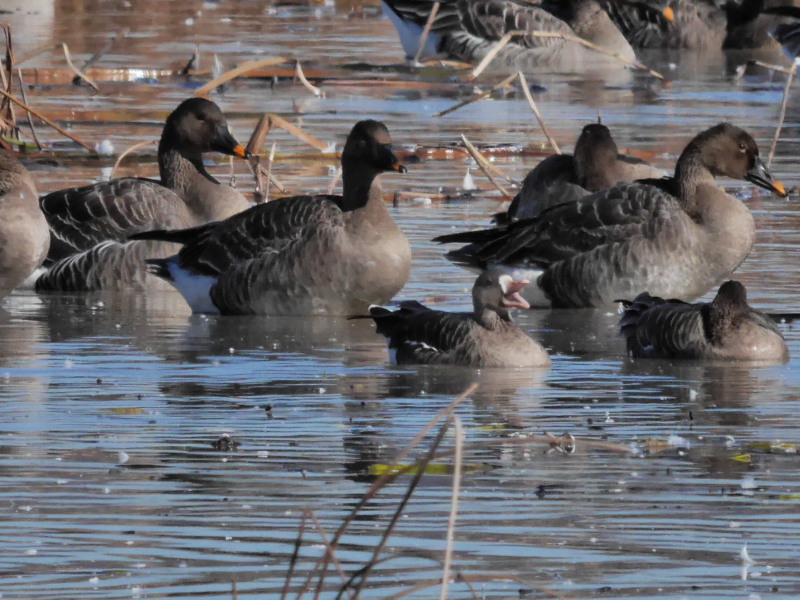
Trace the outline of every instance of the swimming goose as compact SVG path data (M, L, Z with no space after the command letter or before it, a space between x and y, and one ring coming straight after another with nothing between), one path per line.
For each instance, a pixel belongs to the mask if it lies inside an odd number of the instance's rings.
M620 182L661 177L665 174L648 163L630 155L619 154L617 146L607 126L592 123L585 126L575 145L574 154L554 154L540 162L525 178L521 188L506 212L496 215L495 221L501 224L517 219L533 217L549 207L565 202L574 202L592 192L600 191Z
M37 268L41 265L47 255L50 239L46 221L38 206L36 188L33 178L12 152L0 148L0 298L4 297L23 282Z
M749 181L784 197L786 193L759 158L756 142L744 130L724 122L697 135L686 147L675 165L675 177L619 184L575 202L557 205L534 218L517 221L504 227L439 236L435 242L466 242L471 245L449 253L447 258L470 267L481 269L500 264L516 279L525 278L537 282L527 300L537 306L570 307L607 306L618 298L633 297L643 289L662 297L696 298L735 270L751 251L755 236L754 219L745 205L716 185L713 177L721 175Z
M754 310L748 305L744 285L732 280L722 284L712 302L691 304L678 300L666 300L643 293L631 301L621 301L624 308L620 322L621 334L626 340L628 355L637 358L700 359L783 362L788 361L788 350L784 339L774 321L764 314Z
M400 302L400 310L393 311L374 305L369 311L377 326L377 332L387 338L392 362L396 364L425 364L458 365L480 368L485 367L545 367L551 364L546 350L511 321L509 308L530 308L519 292L528 282L524 280L516 281L500 270L490 270L480 274L472 288L473 313L454 313L430 309L415 301Z
M136 235L134 239L154 239L181 243L185 245L176 256L148 261L150 271L172 283L181 293L195 312L233 314L336 314L345 315L365 311L370 304L386 302L398 292L408 279L411 254L408 240L391 217L383 199L377 175L390 170L405 172L392 151L390 134L383 123L367 120L356 123L349 135L342 153L343 196L313 195L282 198L253 207L224 221L184 231L159 231Z
M422 56L427 57L442 54L465 61L480 61L507 32L519 30L529 33L540 31L579 36L631 60L635 58L632 48L594 0L572 0L535 4L521 0L444 0L433 22ZM560 70L595 69L605 56L578 44L555 37L550 38L522 35L513 38L500 52L495 60L504 66L550 68ZM431 0L382 0L384 11L396 27L407 58L413 58L417 52L420 36L435 3ZM550 11L556 12L569 21L563 20Z
M216 104L204 98L191 98L181 103L167 118L158 148L158 159L161 181L130 177L50 193L39 200L55 241L50 257L55 262L36 282L36 290L85 291L130 285L143 286L145 281L144 257L168 256L177 250L172 244L130 244L127 237L139 232L165 228L174 229L191 227L226 218L249 207L249 203L239 192L213 178L206 170L202 160L203 153L214 151L245 158L246 151L229 132L224 115Z

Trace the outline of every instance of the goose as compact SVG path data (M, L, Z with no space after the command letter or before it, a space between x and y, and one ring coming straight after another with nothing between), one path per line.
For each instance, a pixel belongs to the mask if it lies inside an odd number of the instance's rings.
M713 0L657 0L633 2L621 2L617 0L605 0L602 4L612 21L634 48L656 48L704 50L737 49L759 50L772 48L774 44L767 33L780 22L780 17L768 16L769 12L780 13L769 6L775 4L775 0L744 0L740 2ZM792 0L776 0L782 5Z
M150 232L136 235L132 239L154 239L185 244L179 253L169 258L148 260L149 271L170 282L184 297L194 312L232 314L276 314L291 315L332 314L345 315L365 311L370 304L388 302L408 280L411 256L408 240L393 220L383 200L378 174L388 171L406 172L392 151L390 135L385 125L372 119L356 123L349 135L342 153L343 196L311 195L281 198L249 209L220 222L186 230Z
M401 301L399 310L391 310L378 306L369 307L369 317L361 316L352 318L373 318L378 332L387 338L391 360L394 364L424 364L457 365L479 368L488 367L546 367L550 365L550 359L545 349L513 323L509 312L510 308L530 308L519 292L529 282L525 280L514 280L500 269L486 271L477 278L472 289L473 313L454 313L430 309L415 301Z
M710 359L736 361L786 362L788 358L787 345L775 322L766 315L753 309L748 305L745 287L738 281L730 280L721 285L712 302L690 304L677 299L665 300L643 292L632 301L621 301L623 310L620 322L621 335L625 338L628 354L633 358Z
M532 305L548 307L595 307L611 305L618 298L631 298L644 289L663 297L696 298L734 271L750 252L755 238L755 223L746 205L717 186L713 177L722 175L751 182L784 197L785 189L772 175L760 159L756 143L746 131L723 122L697 135L685 148L677 162L673 178L622 183L570 203L556 205L533 218L516 221L504 227L439 236L435 242L466 242L470 244L447 254L449 259L471 268L484 269L494 265L503 266L514 278L535 281L526 297Z
M42 263L47 255L50 239L47 223L39 207L35 183L31 175L10 150L0 149L0 298L4 297L24 282Z
M767 8L764 12L785 17L791 17L793 21L776 24L770 33L777 43L780 44L786 54L794 61L800 54L800 7L787 5Z
M516 219L533 217L551 206L566 202L574 202L591 193L608 188L619 182L663 177L665 173L648 163L630 155L619 154L617 146L608 128L599 123L585 125L575 144L574 154L554 154L545 159L527 174L520 190L506 212L495 215L495 222L502 224Z
M527 34L514 37L500 52L495 60L503 66L549 68L554 70L595 69L606 57L579 44L556 37L537 37L529 34L539 31L583 37L589 41L631 60L636 58L632 48L595 0L573 0L536 4L522 0L443 0L433 23L421 56L428 57L442 54L465 61L480 61L507 32L520 30ZM385 13L396 27L404 50L409 59L416 55L422 31L435 4L432 0L382 0Z
M182 102L167 118L158 148L158 159L161 181L129 177L51 192L40 199L41 208L49 224L53 240L50 267L35 280L37 291L85 291L129 286L143 287L145 283L144 257L167 256L176 251L173 244L129 243L126 238L138 232L166 228L187 228L226 218L249 207L247 200L237 191L213 178L203 166L202 153L213 151L245 158L248 152L231 136L223 113L215 103L203 98L191 98Z

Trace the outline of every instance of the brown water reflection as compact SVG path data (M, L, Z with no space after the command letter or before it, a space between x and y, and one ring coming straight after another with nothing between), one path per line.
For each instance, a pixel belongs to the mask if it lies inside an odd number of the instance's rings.
M592 598L791 598L800 593L797 453L777 442L797 443L800 394L796 357L787 365L751 367L627 360L610 311L531 312L518 318L555 356L551 370L531 373L390 367L384 342L365 320L192 317L177 293L35 296L20 290L4 301L0 325L0 592L4 598L230 598L230 580L237 580L240 598L277 597L282 587L303 507L313 508L330 533L366 491L374 465L387 463L430 418L472 381L481 387L458 410L470 441L487 445L467 452L455 547L457 567L467 573L516 575L534 588L497 577L479 588L481 597ZM430 116L469 94L470 86L451 83L440 71L414 75L401 63L402 51L390 23L361 3L185 2L58 1L26 3L10 15L18 57L41 45L65 41L79 64L114 38L98 66L182 67L199 43L203 68L271 55L297 56L310 65L352 65L352 77L380 71L387 77L435 81L431 88L322 84L327 98L315 98L290 81L240 80L216 95L239 138L246 138L264 111L276 112L322 139L340 144L355 120L368 116L384 119L400 147L454 142L465 132L473 142L533 145L538 151L495 159L501 169L518 180L538 161L545 143L519 91L510 91L437 120ZM600 113L622 145L669 169L683 146L697 131L723 119L748 127L767 154L783 84L755 71L736 81L730 74L739 57L653 57L673 80L666 86L636 72L610 82L593 77L528 75L539 87L535 98L557 140L569 151L582 125ZM88 87L38 85L27 91L29 100L42 110L77 117L72 131L93 143L109 138L118 152L135 142L158 137L164 117L198 83L184 80L104 83L96 95ZM500 204L486 198L448 202L402 201L391 210L413 243L412 277L399 298L428 299L448 310L466 310L473 275L447 264L430 238L455 228L486 224ZM798 206L735 183L729 189L747 199L759 227L756 248L738 272L754 305L775 312L795 312L800 283L796 270ZM366 594L383 598L410 582L438 576L450 499L450 476L429 475L408 507ZM292 192L326 189L337 160L317 154L281 131L269 134L279 144L275 172ZM401 477L354 521L338 552L348 570L364 564L409 482ZM425 152L406 176L386 176L384 188L408 190L418 198L461 185L468 160L432 158ZM30 161L42 192L96 180L114 159L74 158L70 145L59 145L52 159ZM792 100L773 168L787 186L800 186L796 165L800 112ZM522 444L521 436L570 432L579 439L575 454L548 453L542 444ZM155 175L155 148L123 163L120 174ZM322 550L310 533L296 569L306 574ZM782 325L793 357L800 356L796 324ZM235 163L236 183L247 192L254 185L245 165ZM31 66L63 65L54 53L31 58ZM582 440L626 446L629 453L598 448ZM226 449L214 445L224 433L241 445ZM464 584L453 584L450 597L471 597ZM209 165L218 177L228 178L228 163ZM744 570L740 552L745 543L754 562ZM479 186L491 187L473 168Z

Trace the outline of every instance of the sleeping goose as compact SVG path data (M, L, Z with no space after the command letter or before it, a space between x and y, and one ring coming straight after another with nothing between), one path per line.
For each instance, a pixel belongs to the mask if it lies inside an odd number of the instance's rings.
M687 145L676 164L674 177L618 184L575 202L557 205L530 219L519 220L504 227L439 236L435 242L466 242L471 244L448 254L448 259L479 270L501 264L515 279L527 278L536 283L526 299L536 306L569 307L607 306L618 298L633 297L643 289L662 297L696 298L735 270L751 251L755 236L754 219L745 205L715 184L714 177L721 175L749 181L784 197L786 193L759 158L756 142L743 130L725 122L702 132Z
M47 255L50 239L47 223L38 206L37 195L34 181L30 174L11 151L0 149L0 298L4 297L31 275L42 263Z
M631 301L621 301L624 308L620 322L621 334L626 340L628 354L633 358L711 359L735 361L787 362L788 350L784 339L774 321L764 314L754 310L748 305L744 285L732 280L722 284L712 302L690 304L677 300L666 300L643 293Z
M400 302L400 310L393 311L377 306L371 306L369 312L377 327L377 332L387 338L392 362L396 364L425 364L458 365L480 368L485 367L545 367L551 364L546 350L511 321L509 308L530 308L519 292L528 282L524 280L516 281L500 270L490 270L480 274L472 288L473 313L454 313L430 309L415 301Z
M531 67L559 70L596 69L607 57L584 46L556 37L537 37L529 34L539 31L583 37L589 41L631 60L635 58L632 48L595 0L571 0L536 4L522 0L443 0L433 23L421 57L427 57L442 54L465 61L480 61L507 32L520 30L527 33L513 38L500 52L495 60L501 65L518 68ZM422 31L435 4L434 0L382 0L384 11L396 27L406 55L411 58L416 55Z
M554 154L545 159L526 175L521 188L506 212L496 216L496 222L502 224L517 219L533 217L549 207L566 202L574 202L591 193L608 188L616 183L651 178L660 178L665 174L648 163L630 155L619 154L617 146L607 126L592 123L585 126L576 142L573 155L565 154Z
M346 315L365 311L370 304L387 302L400 290L408 279L411 254L408 240L393 220L383 200L378 175L389 170L405 172L392 151L390 135L385 125L372 119L356 123L349 135L342 153L343 196L313 195L282 198L254 207L220 222L182 231L156 231L138 235L134 238L180 242L185 245L176 256L148 261L150 271L170 282L184 297L195 312L233 314L283 314L287 315L332 314Z
M226 218L250 206L239 192L213 178L206 170L202 160L203 153L214 151L245 158L246 151L229 132L224 115L216 104L204 98L191 98L181 103L167 118L158 148L158 159L161 181L130 177L57 191L42 197L39 202L49 224L54 241L50 258L55 262L36 281L38 291L84 291L145 284L144 257L169 256L177 250L173 244L129 243L127 237L139 232L165 228L187 228Z

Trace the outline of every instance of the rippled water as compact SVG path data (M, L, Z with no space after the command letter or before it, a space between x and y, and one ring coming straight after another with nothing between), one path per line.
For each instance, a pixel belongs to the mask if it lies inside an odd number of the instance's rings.
M530 373L389 367L383 342L363 320L192 317L178 295L36 295L20 291L5 300L0 332L0 592L3 598L232 598L231 582L236 580L239 598L277 597L283 586L303 510L312 508L330 536L369 488L374 465L387 464L438 411L475 380L480 386L458 409L469 445L459 503L454 568L471 577L478 598L788 598L800 595L800 480L793 443L799 442L800 386L796 360L780 366L751 367L627 360L614 328L616 316L605 311L541 311L520 315L519 321L554 353L550 371ZM116 35L98 66L177 67L199 46L207 68L214 53L225 67L247 58L286 54L322 66L368 63L385 67L386 78L408 77L392 26L372 12L353 18L354 3L301 6L254 2L71 2L35 3L11 14L17 54L65 40L79 63ZM736 82L722 59L695 65L687 59L671 71L675 80L665 87L638 73L603 83L570 76L532 77L545 89L535 97L557 140L569 150L581 126L600 112L620 143L669 169L688 138L721 119L747 126L767 154L784 84L754 71ZM436 120L431 115L461 99L468 88L449 83L429 88L323 84L324 100L284 81L242 80L218 96L239 139L246 139L262 112L275 112L327 141L341 142L354 121L367 115L386 121L398 146L455 142L463 132L474 142L543 146L544 140L520 94L501 95ZM29 101L46 112L70 110L73 133L93 143L108 138L118 150L158 135L165 114L191 91L189 83L167 82L102 83L99 95L85 87L37 85L27 93ZM415 583L439 577L452 485L443 457L415 491L364 594L384 598ZM444 261L432 236L469 224L483 225L500 204L483 199L447 202L401 201L392 212L412 241L415 265L402 298L426 299L450 310L467 309L472 276ZM756 249L738 271L754 305L776 313L797 312L797 196L780 200L740 182L727 182L752 208L759 231ZM366 563L411 480L406 475L384 490L351 524L336 553L349 573ZM292 192L325 189L335 166L283 133L269 135L279 143L275 172ZM467 161L431 159L424 153L406 176L384 176L386 190L409 190L419 197L461 185ZM95 180L114 159L74 159L62 153L32 163L42 192ZM791 100L773 171L788 186L800 185L796 165L800 112ZM322 551L319 535L309 524L296 566L295 591ZM546 431L578 438L575 454L548 453L546 443L520 439ZM539 158L529 153L496 160L499 167L518 180ZM128 160L121 173L155 174L155 162ZM793 356L800 354L798 329L782 325ZM45 67L64 64L56 54L42 54L28 64ZM237 183L247 191L253 187L245 166L236 163ZM453 583L451 597L470 597L465 583ZM338 576L328 574L330 590L338 588ZM419 591L415 597L430 598L436 588Z

